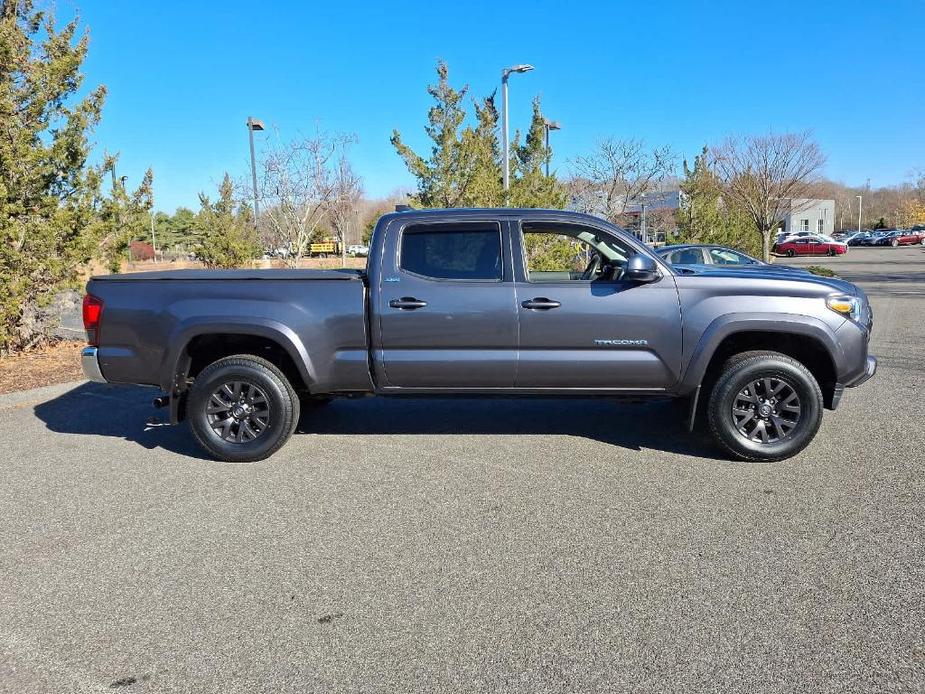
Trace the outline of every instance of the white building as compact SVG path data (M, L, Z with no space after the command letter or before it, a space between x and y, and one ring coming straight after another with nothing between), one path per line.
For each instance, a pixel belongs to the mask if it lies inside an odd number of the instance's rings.
M783 220L777 227L777 231L791 233L802 231L807 231L821 234L830 235L834 232L835 214L835 201L818 199L791 199L782 211L784 215Z

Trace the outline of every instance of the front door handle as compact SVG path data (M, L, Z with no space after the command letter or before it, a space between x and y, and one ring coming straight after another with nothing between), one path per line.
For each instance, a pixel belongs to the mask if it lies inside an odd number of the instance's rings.
M413 297L403 297L399 299L393 299L389 301L389 307L404 310L413 310L424 307L428 304L425 301L417 299Z
M543 297L537 297L522 302L522 306L527 309L542 310L548 310L560 307L561 303L560 302Z

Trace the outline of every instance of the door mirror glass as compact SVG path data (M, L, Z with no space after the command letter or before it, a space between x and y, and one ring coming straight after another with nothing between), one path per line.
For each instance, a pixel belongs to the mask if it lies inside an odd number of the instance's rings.
M656 263L653 259L648 256L641 253L637 253L628 259L624 275L625 278L631 281L645 283L655 281L659 275Z

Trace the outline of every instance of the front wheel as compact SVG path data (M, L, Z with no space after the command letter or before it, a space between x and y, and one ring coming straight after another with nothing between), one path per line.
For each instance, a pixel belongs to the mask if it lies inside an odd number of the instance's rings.
M895 239L891 241L892 248L893 246L894 248L899 246L899 241Z
M297 427L300 411L299 400L291 385L279 369L269 361L250 355L236 355L213 362L197 376L190 392L187 414L194 435L200 445L216 459L231 462L253 462L269 457L285 444Z
M796 455L812 441L821 423L823 403L822 393L816 380L806 367L791 357L775 352L748 352L733 357L725 365L711 392L708 407L708 418L711 434L717 443L736 458L749 461L777 461Z

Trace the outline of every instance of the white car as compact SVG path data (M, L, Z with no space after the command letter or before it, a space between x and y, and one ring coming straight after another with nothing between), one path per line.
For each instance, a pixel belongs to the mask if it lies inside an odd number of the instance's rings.
M369 247L364 245L357 244L348 246L347 251L348 255L355 256L363 257L367 257L369 253Z

